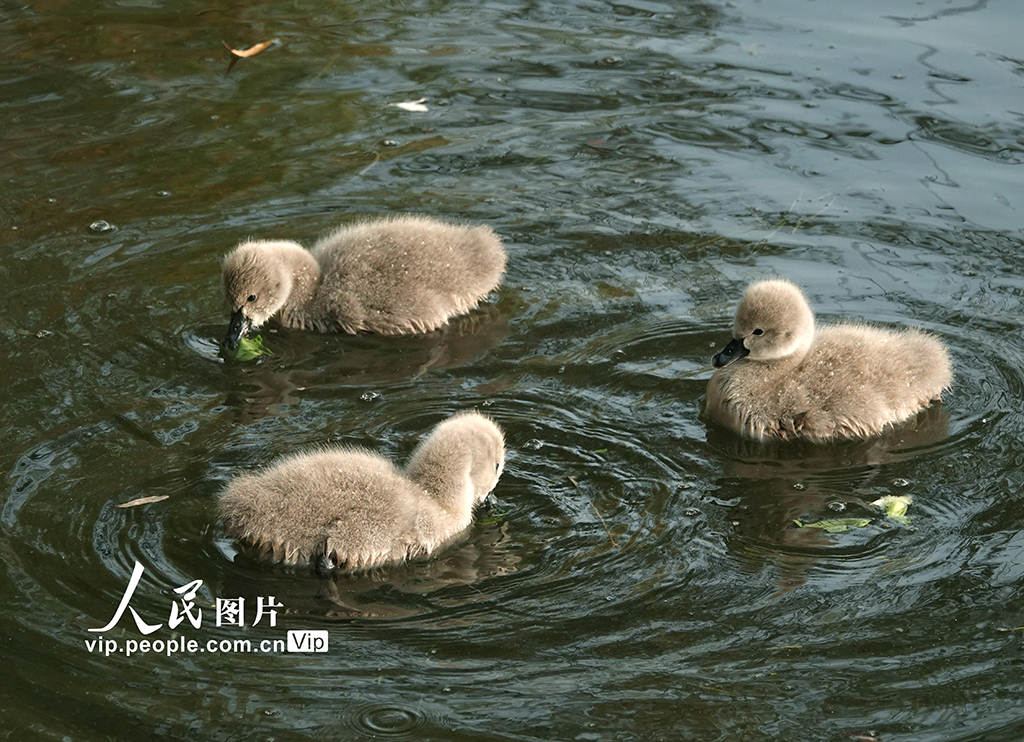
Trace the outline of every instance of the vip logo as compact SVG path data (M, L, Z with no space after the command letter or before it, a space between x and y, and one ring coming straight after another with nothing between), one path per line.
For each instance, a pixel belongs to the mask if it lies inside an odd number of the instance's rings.
M324 630L291 630L287 632L287 652L317 652L322 653L328 651L328 631Z

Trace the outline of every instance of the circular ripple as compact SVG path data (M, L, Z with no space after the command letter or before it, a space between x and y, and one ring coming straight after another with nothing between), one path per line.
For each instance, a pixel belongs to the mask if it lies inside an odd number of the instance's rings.
M394 738L411 737L417 728L423 725L425 719L415 712L397 706L376 705L356 708L351 720L354 728L361 733L377 736L385 736Z

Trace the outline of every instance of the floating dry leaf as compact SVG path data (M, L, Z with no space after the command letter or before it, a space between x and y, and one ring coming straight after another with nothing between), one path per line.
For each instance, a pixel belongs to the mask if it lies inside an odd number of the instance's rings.
M430 109L425 104L427 98L423 98L416 100L390 104L391 106L399 108L403 110L414 112L426 112Z
M238 50L234 49L223 40L222 43L235 57L246 58L256 55L266 49L278 41L275 39L274 39L258 43L244 50Z
M129 508L158 502L169 498L169 495L161 495L157 496L151 496L138 498L115 506L119 508Z

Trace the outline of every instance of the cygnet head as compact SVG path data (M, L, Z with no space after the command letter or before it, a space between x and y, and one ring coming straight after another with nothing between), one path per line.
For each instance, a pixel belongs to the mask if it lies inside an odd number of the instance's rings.
M249 241L241 244L226 256L222 264L222 275L225 292L232 314L225 345L230 349L237 348L240 338L250 330L261 326L283 306L291 292L292 276L285 263L277 259L277 254L282 249L303 248L295 243L286 241Z
M814 338L814 317L801 290L793 283L780 279L770 279L756 282L750 285L745 292L736 314L733 326L733 340L713 360L713 364L717 369L745 356L756 361L768 361L806 353Z
M469 485L472 506L482 502L494 488L503 471L505 459L504 436L497 424L489 418L476 412L465 412L453 416L437 425L426 439L415 450L407 466L407 475L436 495L441 494L454 482L461 482Z

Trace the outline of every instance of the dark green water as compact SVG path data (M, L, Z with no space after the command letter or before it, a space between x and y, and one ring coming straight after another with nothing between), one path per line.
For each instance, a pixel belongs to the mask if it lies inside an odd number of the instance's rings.
M1024 738L1024 535L1022 168L1024 162L1023 11L1014 0L635 2L176 3L0 3L0 369L2 429L0 516L0 736L6 739L325 740L379 737L440 740L753 740L1014 741ZM337 581L263 567L238 556L216 523L215 497L231 476L298 448L330 441L364 445L401 459L437 420L479 406L505 427L512 452L492 509L482 512L467 542L430 563ZM218 258L248 235L311 241L344 221L401 211L489 224L507 241L511 268L493 303L437 336L392 341L265 331L274 355L258 363L224 363L216 348L228 321L219 285ZM942 408L881 441L819 449L774 449L743 444L700 421L702 393L743 285L763 275L784 275L804 285L819 316L921 326L945 338L958 381ZM291 630L328 630L330 652L110 654L87 649L120 602L136 560L146 569L130 605L166 640L276 640ZM912 494L910 528L884 519L841 535L795 528L791 520L860 515L883 494ZM277 625L214 626L216 598L273 596L284 606ZM197 579L203 625L166 626L177 588ZM240 49L274 37L280 43L230 70L222 40ZM103 639L142 639L128 614ZM124 510L117 504L162 494L167 500ZM392 104L423 98L428 112L408 112Z

